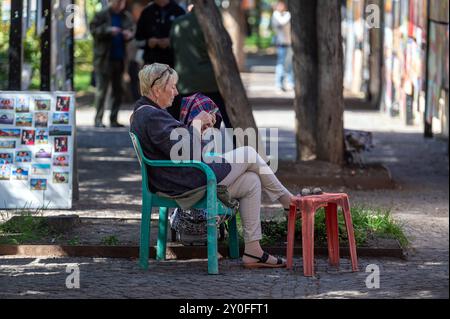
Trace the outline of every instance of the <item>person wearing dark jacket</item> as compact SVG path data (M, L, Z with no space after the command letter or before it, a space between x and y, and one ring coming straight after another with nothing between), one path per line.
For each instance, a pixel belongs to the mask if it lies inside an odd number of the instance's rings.
M110 117L110 121L111 127L122 127L123 125L118 123L117 119L122 99L122 78L123 76L126 51L125 43L133 38L133 24L130 15L124 11L126 4L126 0L110 0L109 5L96 14L90 24L90 30L94 39L94 68L96 79L96 84L95 105L96 109L95 124L96 127L106 127L102 122L105 106L104 106L110 82L112 86L111 95L112 103Z
M184 9L172 0L153 0L143 11L137 23L137 27L135 37L140 47L144 49L144 55L143 59L145 64L151 64L156 62L160 63L167 64L173 67L173 53L170 47L169 35L172 23L175 18L185 13Z
M269 167L252 147L242 147L220 155L220 160L213 162L202 159L212 170L216 176L218 184L227 187L230 197L239 200L240 213L243 227L245 245L244 254L242 261L245 268L272 268L285 267L286 263L282 258L272 256L262 250L259 242L262 238L260 212L261 206L261 193L263 189L272 201L279 200L285 209L289 208L291 201L296 199L279 181ZM190 145L203 145L202 141L195 143L195 139L202 139L199 130L203 131L213 127L215 122L215 114L202 111L193 119L194 125L189 127L175 119L167 112L167 108L172 104L174 98L178 93L176 86L178 79L176 71L167 65L156 63L145 66L139 73L140 86L142 97L137 102L130 120L130 129L139 139L144 154L151 160L179 160L173 157L179 154L173 150L178 148L180 140L170 138L178 135L182 131L186 132L183 136ZM178 167L167 168L161 167L149 167L148 171L150 183L149 187L152 192L160 192L170 195L179 195L205 185L207 179L198 169ZM191 150L188 158L182 158L189 160L195 150ZM194 122L199 122L198 129Z
M174 53L174 59L175 63L174 68L178 73L180 78L177 86L181 96L180 98L176 99L174 105L167 110L178 120L180 112L181 98L189 96L200 92L212 99L219 108L225 127L232 128L225 106L224 101L219 91L211 61L208 54L204 36L195 14L195 7L188 13L179 17L173 22L170 34L171 43Z

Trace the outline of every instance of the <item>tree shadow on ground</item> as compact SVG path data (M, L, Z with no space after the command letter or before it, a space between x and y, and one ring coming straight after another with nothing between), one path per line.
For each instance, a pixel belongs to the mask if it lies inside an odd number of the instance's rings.
M135 212L139 215L141 204L141 181L140 168L127 129L113 130L98 130L88 127L80 127L77 133L80 200L74 203L74 209L83 211L98 210L106 210ZM435 139L424 139L420 133L391 132L373 132L375 149L364 154L364 158L367 163L385 163L393 173L393 180L405 183L429 182L442 184L443 179L448 179L448 146L445 142ZM276 137L280 172L285 171L284 164L295 161L295 149L296 145L294 132L288 129L279 129ZM307 161L301 163L304 175L316 171L321 175L326 175L326 168L330 166L334 173L335 167L312 161L309 165ZM266 138L266 145L269 150L270 139Z
M78 159L79 199L74 205L74 210L113 210L126 211L140 213L141 179L139 163L137 159L127 130L108 130L100 131L87 127L85 128L78 128L77 134L78 152Z

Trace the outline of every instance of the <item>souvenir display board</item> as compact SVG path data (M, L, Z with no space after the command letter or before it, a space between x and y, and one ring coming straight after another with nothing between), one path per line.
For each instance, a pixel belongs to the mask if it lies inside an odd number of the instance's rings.
M64 209L70 209L72 205L72 192L73 164L75 129L75 98L73 92L54 92L0 91L0 208L7 209L33 208Z

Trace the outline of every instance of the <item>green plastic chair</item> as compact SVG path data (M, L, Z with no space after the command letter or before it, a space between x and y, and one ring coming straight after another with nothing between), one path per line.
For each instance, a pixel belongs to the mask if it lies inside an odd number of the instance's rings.
M156 260L165 260L167 240L168 218L168 208L175 208L179 207L176 201L161 197L151 192L148 187L148 183L147 166L160 167L194 167L199 169L206 175L207 181L207 187L206 196L191 208L207 209L207 245L208 267L208 274L218 274L218 256L217 233L216 217L224 215L230 216L228 221L229 235L229 250L230 258L235 259L239 258L239 241L237 229L236 217L233 210L224 205L217 197L217 181L214 173L208 165L199 161L150 160L145 157L137 137L134 133L130 132L130 136L141 167L142 183L142 211L139 259L139 264L141 268L148 269L151 213L153 207L159 207L158 237L157 241Z

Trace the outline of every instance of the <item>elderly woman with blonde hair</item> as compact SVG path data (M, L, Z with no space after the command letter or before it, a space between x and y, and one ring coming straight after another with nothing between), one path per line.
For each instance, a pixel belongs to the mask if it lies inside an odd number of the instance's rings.
M226 186L231 197L239 200L241 217L244 235L245 247L242 259L245 268L276 268L285 266L285 260L279 257L275 257L265 252L259 244L262 238L260 214L262 189L272 201L278 200L287 209L294 196L283 186L263 160L252 147L240 147L222 155L223 161L216 162L204 161L215 173L218 184ZM144 153L150 160L171 160L171 151L177 141L170 138L173 131L181 128L188 132L188 137L192 142L198 134L194 134L194 125L189 127L173 118L166 110L172 103L174 98L178 93L176 86L178 78L177 72L167 65L155 63L143 67L139 74L141 93L142 97L136 102L130 122L130 130L136 134L141 144ZM202 186L206 184L206 177L195 168L185 167L149 167L148 172L151 183L149 187L152 192L161 192L168 195L178 195ZM216 120L215 115L202 111L193 119L200 122L202 130L214 126ZM237 158L254 159L245 163L233 161Z

